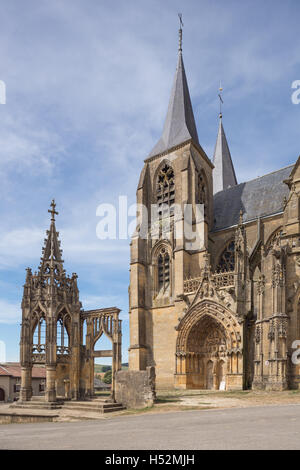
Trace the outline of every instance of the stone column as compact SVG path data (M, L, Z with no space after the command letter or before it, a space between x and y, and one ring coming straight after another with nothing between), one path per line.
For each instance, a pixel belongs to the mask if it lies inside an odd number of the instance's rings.
M27 401L31 400L32 394L32 369L31 365L26 367L22 367L21 370L21 382L20 397L20 401Z
M65 395L65 399L70 399L70 380L64 380Z
M46 368L46 389L45 400L48 402L55 402L56 400L56 390L55 386L56 374L56 366L54 365L47 365Z

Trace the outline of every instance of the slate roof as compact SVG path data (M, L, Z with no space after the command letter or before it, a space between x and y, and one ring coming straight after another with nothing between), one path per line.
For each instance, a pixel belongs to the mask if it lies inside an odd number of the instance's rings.
M179 52L177 67L174 80L168 107L167 115L165 121L162 135L158 142L150 153L148 158L155 156L190 140L192 140L199 146L198 136L190 96L185 71L181 49Z
M9 365L3 364L5 365L0 365L0 376L9 376L19 378L21 377L21 366L18 364L13 365ZM46 377L46 373L45 368L41 367L33 367L32 370L32 378L44 378Z
M214 194L218 192L228 188L236 185L237 181L235 173L228 144L224 130L222 122L222 115L220 115L219 127L213 160L213 163L215 167L213 170L213 190Z
M283 181L289 177L294 165L289 166L255 179L224 190L219 192L214 195L214 222L213 231L220 230L238 224L240 209L243 213L243 221L245 222L265 216L275 214L283 210L283 198L288 196L289 188Z

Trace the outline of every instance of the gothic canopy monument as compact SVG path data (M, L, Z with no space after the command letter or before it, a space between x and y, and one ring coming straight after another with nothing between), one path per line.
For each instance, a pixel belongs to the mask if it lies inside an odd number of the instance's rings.
M27 272L22 302L22 318L20 347L21 377L20 402L30 401L32 397L32 366L38 364L46 367L46 379L45 402L55 402L59 398L78 400L92 398L94 394L94 358L99 357L112 357L112 399L114 399L115 383L115 372L121 369L121 320L119 320L119 309L115 307L84 311L79 298L79 291L77 285L77 275L68 276L63 266L62 251L60 247L59 234L56 230L55 219L56 212L54 199L51 205L51 219L50 228L47 232L38 271L33 274L29 267ZM95 346L103 334L111 341L112 350L96 350Z
M182 55L182 32L180 28L178 62L166 117L161 137L145 160L137 188L137 202L147 208L148 235L142 237L138 227L131 241L130 285L130 337L129 364L131 370L143 370L148 366L156 366L157 388L167 387L217 389L241 389L246 388L274 390L299 387L300 379L299 365L292 364L292 342L300 337L300 235L299 230L300 158L295 164L238 185L220 111L219 126L213 160L209 159L199 142ZM191 204L195 215L197 203L204 205L204 217L199 227L204 235L202 242L190 249L184 236L175 236L182 221L173 210L175 205ZM157 203L157 213L155 218L150 208ZM170 224L164 224L164 217L170 217ZM158 228L153 238L153 226Z

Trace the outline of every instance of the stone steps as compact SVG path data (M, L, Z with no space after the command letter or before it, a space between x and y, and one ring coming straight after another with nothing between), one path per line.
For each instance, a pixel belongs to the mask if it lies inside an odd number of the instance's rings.
M61 409L63 405L63 403L57 402L41 402L37 401L19 402L19 401L9 406L12 408L29 409Z
M66 401L46 402L39 398L41 397L34 397L31 401L22 402L18 401L13 403L9 408L14 408L26 410L50 410L61 409L64 411L72 413L73 412L79 412L84 415L84 413L92 413L101 414L125 410L126 408L119 403L109 402L111 401L103 399L99 399L84 401Z
M77 401L78 402L66 402L63 406L63 410L71 410L90 412L103 413L107 413L116 411L120 411L126 409L121 404L117 403L101 401L81 401L83 402Z

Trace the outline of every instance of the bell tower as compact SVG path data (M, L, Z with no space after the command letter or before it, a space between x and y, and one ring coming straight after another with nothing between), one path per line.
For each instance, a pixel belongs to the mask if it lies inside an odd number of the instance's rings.
M179 43L177 65L166 116L161 136L144 162L137 190L137 202L142 208L138 216L142 221L132 238L131 245L130 287L130 334L129 365L131 369L142 370L149 366L156 366L157 384L173 386L174 362L174 354L176 339L175 327L178 322L178 317L186 306L184 300L184 278L197 276L208 255L208 233L213 221L213 188L212 173L213 165L200 145L184 66L182 50L182 21L179 30Z

